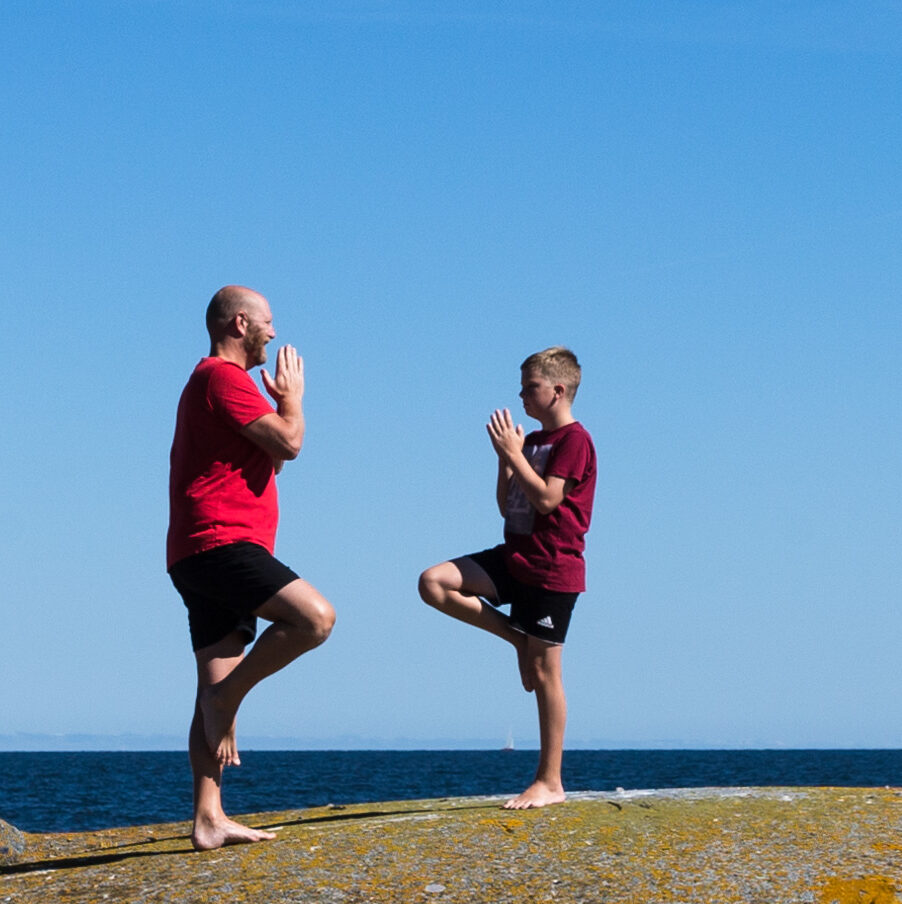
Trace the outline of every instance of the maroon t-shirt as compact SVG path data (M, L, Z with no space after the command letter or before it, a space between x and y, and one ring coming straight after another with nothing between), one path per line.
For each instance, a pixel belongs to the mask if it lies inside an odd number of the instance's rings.
M170 457L170 520L167 538L167 569L182 558L216 547L239 541L255 542L273 553L278 517L277 493L273 460L261 447L241 435L240 429L273 410L244 368L220 358L209 357L201 360L190 377L180 399Z
M552 476L575 481L573 488L554 511L544 516L535 510L515 479L511 480L508 490L504 533L506 561L510 573L521 582L559 592L581 592L585 590L584 536L590 525L596 480L596 455L590 435L578 421L550 431L534 431L525 438L523 451L535 471L546 479Z

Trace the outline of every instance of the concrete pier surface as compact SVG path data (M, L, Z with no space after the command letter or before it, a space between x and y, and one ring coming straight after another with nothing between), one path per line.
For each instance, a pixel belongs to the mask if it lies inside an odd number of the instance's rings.
M614 902L728 904L902 904L902 791L894 789L804 788L714 788L704 789L572 794L565 804L535 811L504 811L501 798L462 798L349 805L245 816L242 822L278 831L274 841L195 854L190 847L187 822L68 834L24 834L24 847L9 846L0 873L0 902L53 904L67 902L194 902L233 904L430 902L436 904L497 904L501 902Z

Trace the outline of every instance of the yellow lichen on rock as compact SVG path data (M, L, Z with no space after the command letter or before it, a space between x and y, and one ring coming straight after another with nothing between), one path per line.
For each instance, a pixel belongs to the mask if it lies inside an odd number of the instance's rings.
M902 904L897 886L888 878L877 876L857 879L830 878L819 891L818 904Z
M889 789L750 789L746 788L572 795L565 804L532 811L503 811L504 797L361 804L243 817L246 824L278 831L274 841L201 853L191 851L188 823L67 835L29 835L21 859L0 868L0 904L96 904L103 899L123 904L246 904L365 904L445 904L551 902L558 904L602 904L640 901L644 904L902 904L891 877L898 873L902 817L902 795Z

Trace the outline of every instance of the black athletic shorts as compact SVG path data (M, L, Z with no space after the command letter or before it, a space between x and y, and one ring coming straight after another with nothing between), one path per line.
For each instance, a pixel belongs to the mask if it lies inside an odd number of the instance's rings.
M555 591L523 583L510 575L505 562L504 547L499 546L466 556L484 570L494 585L497 598L487 600L494 606L511 604L509 623L514 629L551 644L560 645L564 643L575 604L579 593Z
M236 630L244 635L249 645L256 637L256 619L254 612L265 602L298 577L296 573L276 559L264 547L248 542L238 542L213 548L178 561L169 570L170 578L187 607L192 648L196 651L220 641Z

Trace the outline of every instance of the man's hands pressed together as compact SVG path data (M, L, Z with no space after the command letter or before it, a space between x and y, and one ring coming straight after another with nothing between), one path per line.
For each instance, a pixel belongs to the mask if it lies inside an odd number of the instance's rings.
M275 377L271 377L265 368L261 370L261 377L265 388L272 398L278 403L293 396L299 400L304 396L304 379L303 360L297 353L296 349L290 345L285 345L280 348L277 354Z

